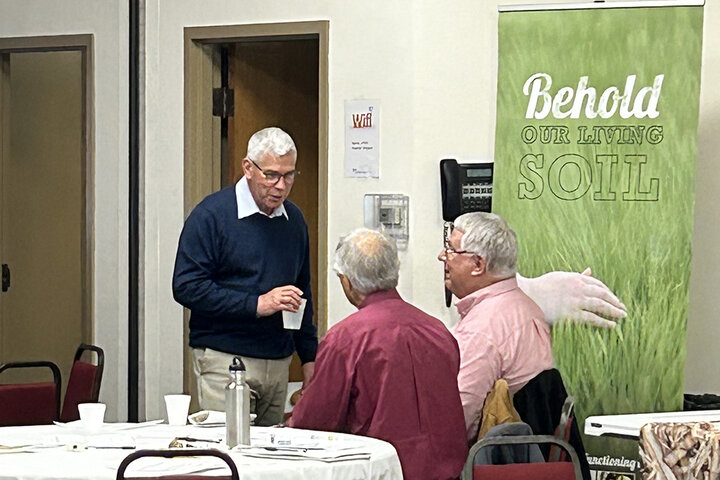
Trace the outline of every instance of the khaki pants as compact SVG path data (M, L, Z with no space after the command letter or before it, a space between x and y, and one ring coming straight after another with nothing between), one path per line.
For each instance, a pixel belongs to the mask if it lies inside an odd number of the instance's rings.
M291 356L281 359L261 359L229 354L206 348L192 348L194 373L196 377L200 409L225 411L225 403L224 390L230 379L229 366L235 356L240 357L246 367L246 381L252 390L257 394L257 398L251 405L251 412L256 414L255 425L266 426L278 424L283 422L287 392L289 367L291 360Z

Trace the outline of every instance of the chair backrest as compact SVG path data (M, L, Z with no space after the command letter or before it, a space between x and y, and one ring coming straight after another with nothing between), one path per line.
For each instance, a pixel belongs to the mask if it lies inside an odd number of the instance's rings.
M78 404L83 403L92 403L98 401L100 387L104 366L104 351L99 347L92 345L81 344L76 351L67 386L60 418L62 422L67 422L79 419ZM96 364L90 363L81 359L84 352L95 352L96 356Z
M59 413L61 381L61 375L59 369L54 363L46 361L36 361L32 362L12 362L0 366L0 373L11 369L30 368L49 368L53 375L53 382L0 384L0 426L11 426L49 424L58 419Z
M530 381L513 396L513 403L523 422L530 424L533 434L540 435L555 435L559 438L565 439L573 446L579 458L584 479L590 479L590 470L580 432L573 417L568 417L568 421L562 426L560 425L564 407L568 405L568 396L560 372L553 368L540 373ZM546 460L553 460L550 456L550 445L546 445L541 448ZM564 429L569 429L567 438Z
M570 443L572 444L571 439L573 429L573 425L575 421L574 406L574 399L572 396L568 396L563 405L561 412L560 421L554 433L555 437ZM564 450L554 445L550 448L549 461L554 462L566 460L566 454Z
M474 467L472 480L542 480L569 480L575 478L572 464L563 462L556 462L552 463L519 464L497 465L487 465Z
M239 480L239 474L236 466L232 459L225 453L218 450L208 449L178 449L176 450L139 450L134 452L129 455L121 462L116 475L116 480L206 480L210 478L213 480ZM225 462L230 470L230 475L210 477L196 474L175 474L151 477L147 476L135 477L126 477L125 473L129 465L136 460L141 458L150 457L172 458L179 457L198 457L200 456L215 457L220 459Z
M549 435L529 435L527 436L516 436L486 437L472 446L470 450L462 472L462 480L492 480L496 479L511 480L582 480L582 473L578 456L570 444ZM553 444L561 446L569 455L572 462L528 463L516 463L501 465L475 465L474 460L478 451L485 447L497 445L521 445L523 444Z

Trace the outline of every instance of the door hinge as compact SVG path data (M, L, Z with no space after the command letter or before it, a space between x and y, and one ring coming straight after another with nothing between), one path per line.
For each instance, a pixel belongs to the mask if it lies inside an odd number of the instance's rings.
M2 264L2 292L6 292L9 290L10 286L10 270L8 265L6 264Z
M234 115L234 92L231 88L224 87L213 89L213 116L224 118L230 117Z

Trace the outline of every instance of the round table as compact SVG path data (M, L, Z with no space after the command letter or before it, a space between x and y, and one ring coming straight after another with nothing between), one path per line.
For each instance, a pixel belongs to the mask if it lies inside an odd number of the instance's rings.
M150 449L167 448L174 438L181 437L196 439L182 443L198 448L217 448L227 452L236 464L241 479L294 480L355 479L402 480L400 462L393 446L386 442L371 438L328 432L320 432L288 428L252 427L251 434L254 449L248 450L228 450L223 446L224 427L172 426L148 422L144 424L104 424L100 430L89 432L74 424L0 428L0 480L114 480L121 461L135 449ZM211 468L219 465L215 459L183 457L179 459L147 461L146 465L132 463L129 472L134 476L155 476L166 473L194 473L209 476L227 474L230 470ZM370 458L339 461L324 461L312 459L286 459L276 458L287 446L306 445L310 439L319 446L311 451L322 456L346 448L367 454ZM250 456L259 453L263 458Z

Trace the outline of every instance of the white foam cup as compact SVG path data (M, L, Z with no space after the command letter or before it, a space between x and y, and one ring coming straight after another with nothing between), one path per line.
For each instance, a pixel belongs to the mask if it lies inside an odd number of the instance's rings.
M164 396L166 408L168 424L173 425L186 425L191 397L185 394L169 394Z
M82 403L77 405L81 423L84 428L92 430L94 429L98 429L103 425L106 406L104 403Z
M301 302L300 306L296 312L282 310L283 324L285 329L291 329L296 330L300 328L302 321L304 313L306 302L306 298L301 298Z

